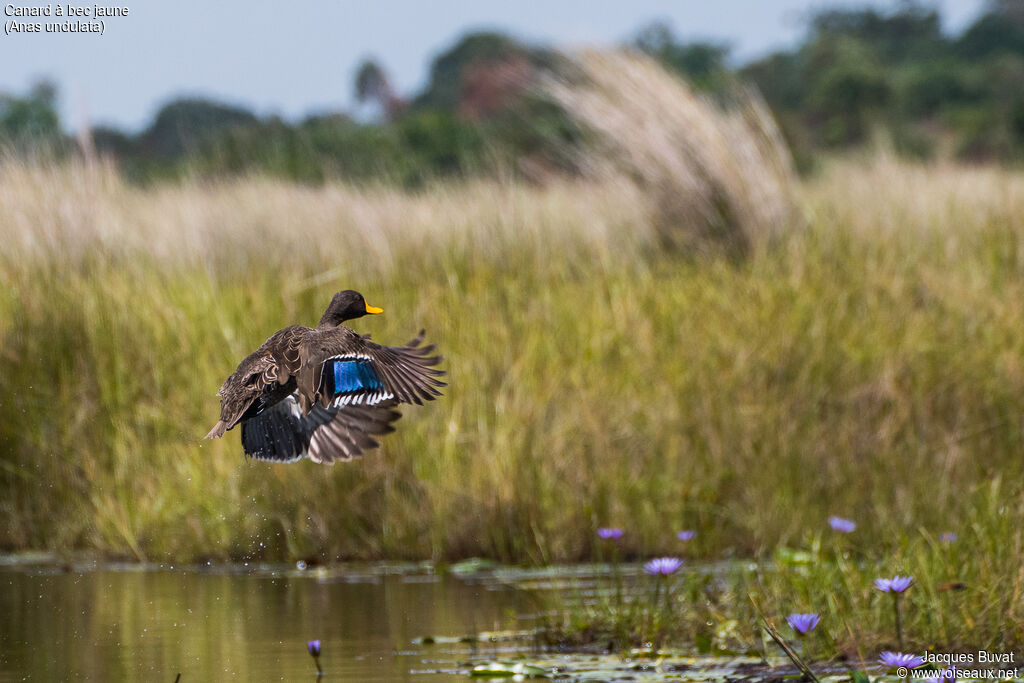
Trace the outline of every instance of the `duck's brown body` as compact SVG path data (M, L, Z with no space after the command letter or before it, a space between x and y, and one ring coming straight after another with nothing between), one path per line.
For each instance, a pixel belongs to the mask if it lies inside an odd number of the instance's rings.
M217 438L238 424L242 424L242 441L246 454L259 459L290 462L306 456L317 462L348 460L378 445L373 436L393 431L391 423L401 415L392 408L399 403L417 403L436 398L443 383L436 378L445 372L434 369L442 357L430 355L434 346L421 347L422 333L403 347L387 347L376 344L339 323L380 310L366 305L361 295L351 290L337 293L317 327L291 326L276 332L254 352L245 358L217 392L221 399L221 418L205 438Z

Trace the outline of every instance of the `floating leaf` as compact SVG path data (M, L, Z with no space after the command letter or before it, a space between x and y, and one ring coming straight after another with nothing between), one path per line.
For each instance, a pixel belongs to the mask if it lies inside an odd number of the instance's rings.
M497 642L521 640L528 640L533 638L535 634L532 630L505 630L503 631L483 631L476 634L477 639L481 641Z
M491 570L498 566L497 563L491 560L480 558L470 558L448 566L448 571L456 575L464 575L478 573L478 572Z
M466 637L438 636L429 635L414 639L410 642L414 645L423 646L442 644L453 644L469 642Z
M815 558L811 553L804 551L787 548L782 547L776 550L775 554L779 563L787 565L801 566L813 564Z
M504 677L521 676L527 678L549 678L547 670L539 667L524 663L500 662L495 661L475 666L470 673L470 676L477 677Z
M871 683L870 679L867 674L861 671L857 670L850 670L850 679L851 683Z

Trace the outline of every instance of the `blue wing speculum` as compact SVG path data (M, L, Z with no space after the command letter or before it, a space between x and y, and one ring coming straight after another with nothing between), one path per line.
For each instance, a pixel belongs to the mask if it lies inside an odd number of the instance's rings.
M324 388L331 399L330 403L335 406L356 405L375 405L395 397L387 388L369 358L358 356L342 356L329 358L325 361L322 373Z

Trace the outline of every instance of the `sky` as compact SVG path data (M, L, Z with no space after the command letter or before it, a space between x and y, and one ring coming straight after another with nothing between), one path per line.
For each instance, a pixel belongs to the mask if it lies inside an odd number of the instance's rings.
M500 29L526 40L564 47L599 46L624 42L653 19L667 20L684 39L710 39L728 43L739 63L793 45L802 35L811 12L826 7L851 5L830 0L474 0L276 0L101 0L101 7L128 7L128 16L104 18L104 33L0 33L0 92L24 93L35 80L46 76L58 84L62 119L70 130L84 123L112 125L135 132L147 126L161 105L180 95L200 95L243 106L263 115L276 114L292 120L311 113L352 109L354 71L363 58L371 56L384 66L399 93L409 95L424 85L431 59L469 29ZM947 31L959 31L980 13L985 0L933 0L945 20ZM17 8L47 7L39 0L2 1L4 22L68 22L68 16L35 18L5 16ZM894 8L895 0L871 0L866 3L882 8ZM93 0L58 4L93 10Z

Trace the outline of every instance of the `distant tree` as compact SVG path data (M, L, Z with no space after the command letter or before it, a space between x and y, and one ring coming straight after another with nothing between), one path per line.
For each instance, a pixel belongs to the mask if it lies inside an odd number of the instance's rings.
M389 89L387 78L383 70L378 63L367 58L362 62L357 70L355 89L357 100L361 102L378 99L384 91Z
M477 128L462 122L450 113L438 111L416 112L404 118L398 125L398 132L401 140L418 167L417 174L411 174L406 178L407 182L421 181L431 176L439 176L463 173L477 169L483 149L483 141Z
M806 157L807 146L842 147L866 142L874 129L887 129L919 153L929 145L918 137L910 117L929 117L935 120L950 104L971 102L979 97L973 74L966 72L953 56L953 42L941 32L941 18L933 7L914 1L900 2L893 11L884 12L872 8L825 10L812 16L805 41L796 51L771 55L744 68L741 73L755 82L780 121L788 140L804 148L795 150L797 157Z
M726 63L730 48L723 44L704 42L684 43L678 40L669 25L662 21L656 21L641 29L632 43L635 47L657 59L669 68L685 76L688 81L698 88L706 90L717 90L732 82L731 75Z
M483 85L482 81L488 78L496 78L519 89L522 84L519 75L527 71L532 74L545 69L557 69L560 63L556 53L550 49L527 46L504 34L491 32L468 33L450 49L441 54L433 60L428 85L421 94L414 99L412 106L418 109L437 109L454 112L459 110L467 93L467 79L472 91L471 96L477 97L485 90L494 90Z
M986 14L992 14L1018 24L1024 24L1024 1L1020 0L989 0L987 4Z
M742 78L747 79L756 84L766 100L777 112L783 110L795 110L801 107L806 99L807 82L804 76L804 59L800 53L778 52L744 66L739 73Z
M355 82L355 90L356 98L360 103L372 101L378 104L380 110L388 121L394 121L406 107L406 102L396 95L394 90L386 73L378 63L371 59L365 59L357 70Z
M91 133L93 144L98 152L119 159L124 159L138 154L139 147L137 138L117 129L105 126L96 126L91 129Z
M21 146L43 143L52 143L61 138L60 123L57 107L57 88L51 81L43 80L34 84L25 98L7 94L0 94L0 138L10 144Z
M950 107L965 104L976 104L987 96L976 75L975 70L966 69L955 60L947 57L939 60L928 60L909 66L904 71L901 76L901 91L899 95L901 114L915 118L937 116Z
M1024 145L1024 95L1019 94L1010 111L1010 130L1014 140L1019 145Z
M242 108L199 98L181 98L168 103L160 109L152 125L142 134L141 145L145 154L158 159L173 160L195 152L229 130L257 123L258 119L254 114Z
M820 140L829 146L842 146L866 141L872 119L890 99L891 90L883 70L876 65L845 62L832 66L818 78L809 94L812 115L819 118Z
M985 58L993 55L1006 54L1024 55L1024 2L1020 0L994 0L988 4L988 10L964 32L957 42L957 51L961 57L974 60Z
M866 45L877 58L897 61L928 58L941 49L944 38L941 31L941 20L937 11L933 8L911 0L902 0L894 11L886 13L872 8L851 10L847 9L826 10L815 14L811 21L810 42L843 38L853 39Z
M491 32L482 32L467 34L451 48L438 56L432 62L429 81L427 87L414 101L416 108L432 108L454 111L457 107L461 96L464 71L472 64L501 61L524 50L517 41L503 34Z
M471 62L463 71L461 92L456 111L460 117L467 120L480 120L494 116L515 105L521 100L537 77L537 71L524 55L515 54L498 61Z

